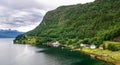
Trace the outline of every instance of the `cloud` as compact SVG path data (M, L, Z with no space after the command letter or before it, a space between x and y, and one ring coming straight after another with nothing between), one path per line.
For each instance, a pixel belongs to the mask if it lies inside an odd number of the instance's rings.
M0 5L3 6L13 9L28 9L35 8L44 9L46 7L42 6L43 5L33 0L0 0Z
M29 10L31 11L25 10L19 10L21 11L17 10L6 10L8 11L4 11L0 12L0 28L5 29L12 28L13 29L17 29L18 31L18 28L23 27L21 28L28 26L28 27L32 25L36 25L37 22L37 24L40 23L41 19L42 21L43 16L41 12L38 12L34 10ZM19 31L27 31L29 30L24 30L20 29L22 30L19 29Z
M13 29L21 31L28 31L34 28L39 24L40 24L40 23L43 18L43 17L47 11L57 8L58 6L65 5L69 5L81 3L90 2L95 0L50 0L52 1L48 0L50 1L46 0L0 0L0 29Z
M71 5L80 3L83 4L87 2L93 2L95 0L50 0L52 1L44 0L36 0L37 2L42 3L47 6L49 6L50 9L54 9L58 7L58 6L65 5Z

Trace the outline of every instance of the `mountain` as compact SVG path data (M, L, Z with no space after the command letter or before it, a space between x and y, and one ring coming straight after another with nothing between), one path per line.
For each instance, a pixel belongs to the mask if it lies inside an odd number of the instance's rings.
M0 38L14 38L20 34L23 34L25 32L20 32L16 30L9 30L11 29L7 30L4 30L0 29Z
M26 43L30 42L26 40L30 39L33 41L30 43L35 43L35 45L40 45L41 43L50 42L59 41L60 43L69 45L71 44L75 45L79 45L81 43L94 44L98 46L103 43L103 41L109 40L113 40L115 37L119 37L120 35L120 0L96 0L93 2L84 4L80 4L67 6L62 6L57 8L57 9L47 12L47 14L45 15L43 20L42 23L33 30L26 33L17 37L16 38L14 42L25 43Z

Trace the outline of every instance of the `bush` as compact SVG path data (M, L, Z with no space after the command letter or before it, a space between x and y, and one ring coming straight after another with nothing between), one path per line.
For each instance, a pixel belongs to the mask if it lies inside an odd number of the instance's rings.
M120 44L109 44L108 46L108 50L115 51L119 51L120 49Z
M95 43L93 44L97 45L98 48L102 43L103 45L103 39L102 39L98 37L95 37L91 39L91 43Z
M89 38L85 38L85 40L84 38L82 42L85 44L90 44L90 39Z
M119 51L120 49L120 43L118 42L107 42L103 45L106 45L104 47L109 50L114 51Z

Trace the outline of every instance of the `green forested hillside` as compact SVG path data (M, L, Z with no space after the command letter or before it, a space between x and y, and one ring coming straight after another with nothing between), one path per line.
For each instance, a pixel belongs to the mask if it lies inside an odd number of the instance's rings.
M27 34L19 35L15 40L15 42L22 43L26 43L30 40L27 39L34 39L33 43L37 45L41 44L42 43L54 41L58 41L63 44L78 44L82 43L95 44L99 46L105 40L111 40L116 37L119 36L120 36L120 0L97 0L95 1L90 3L84 4L80 4L68 6L62 6L57 8L57 9L50 11L45 15L43 20L42 23L33 30L26 33Z

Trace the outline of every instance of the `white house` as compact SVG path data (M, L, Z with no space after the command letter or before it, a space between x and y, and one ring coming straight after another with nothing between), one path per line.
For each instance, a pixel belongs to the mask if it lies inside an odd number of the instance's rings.
M96 47L97 46L93 44L89 47L92 49L95 49Z
M57 41L51 44L55 47L57 47L61 44Z
M85 45L82 43L79 45L82 47Z

